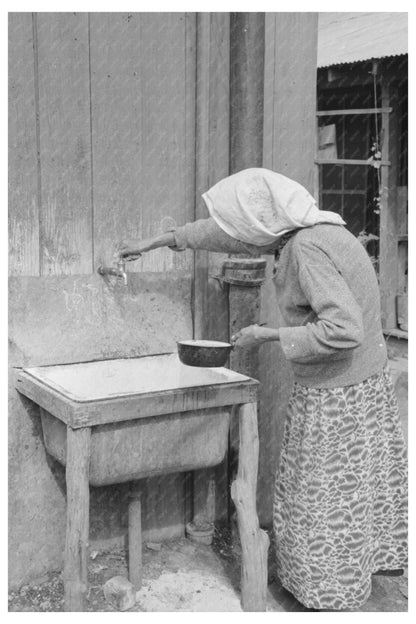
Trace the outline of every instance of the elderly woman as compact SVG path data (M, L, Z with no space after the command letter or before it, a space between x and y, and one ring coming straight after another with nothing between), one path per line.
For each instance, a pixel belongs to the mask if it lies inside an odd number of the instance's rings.
M287 359L293 368L295 383L287 411L282 448L275 488L273 513L278 572L281 584L308 608L332 610L358 609L371 594L371 575L377 572L398 570L407 565L407 468L406 453L381 325L378 283L372 264L364 248L348 230L339 215L318 209L314 200L301 185L277 173L259 168L245 170L224 179L203 195L211 217L184 225L151 240L122 242L119 247L119 254L128 261L156 247L167 246L178 251L187 248L256 255L271 253L275 255L274 283L284 325L277 329L255 326L245 327L230 339L236 347L243 348L278 340Z

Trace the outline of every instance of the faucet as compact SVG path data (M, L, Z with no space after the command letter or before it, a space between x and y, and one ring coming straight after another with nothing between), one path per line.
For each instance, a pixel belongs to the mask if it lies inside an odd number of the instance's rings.
M100 275L111 275L116 276L123 279L124 285L127 285L127 274L125 268L126 264L124 260L120 258L117 263L116 266L108 267L100 265L97 270Z

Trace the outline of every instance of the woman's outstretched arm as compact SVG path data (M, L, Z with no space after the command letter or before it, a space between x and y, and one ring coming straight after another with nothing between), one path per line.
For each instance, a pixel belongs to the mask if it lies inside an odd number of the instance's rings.
M119 257L127 261L132 261L137 259L144 253L160 247L170 247L176 245L174 234L171 232L167 232L160 235L146 239L125 239L118 244L116 252Z
M159 247L167 246L176 251L181 251L187 248L234 254L245 254L256 256L267 253L273 253L272 246L261 247L245 243L233 238L221 229L212 217L203 219L174 228L170 231L155 237L143 240L133 239L123 240L118 246L118 254L127 261L135 260L143 253Z

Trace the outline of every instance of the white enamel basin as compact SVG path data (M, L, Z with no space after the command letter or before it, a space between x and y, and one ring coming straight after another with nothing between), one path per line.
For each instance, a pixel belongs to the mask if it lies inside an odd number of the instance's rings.
M94 401L129 395L138 395L146 393L197 387L215 384L225 384L242 379L244 376L224 368L208 368L190 367L182 364L176 354L165 354L139 358L119 359L32 368L24 369L27 373L38 379L51 388L76 401Z
M62 464L66 465L66 448L67 426L75 428L91 426L90 467L90 483L95 486L116 483L160 474L192 470L217 465L223 460L227 449L231 408L233 404L247 402L257 389L257 382L226 368L202 368L185 366L179 360L177 354L164 354L139 358L110 360L28 368L21 372L18 382L18 390L40 405L45 446L49 453Z

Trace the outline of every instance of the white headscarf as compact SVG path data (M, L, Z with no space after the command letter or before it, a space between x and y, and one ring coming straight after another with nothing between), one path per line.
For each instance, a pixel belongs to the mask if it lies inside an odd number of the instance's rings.
M296 182L280 174L264 168L249 168L223 179L202 195L211 216L226 233L238 240L260 246L267 245L274 242L284 234L294 229L311 226L318 223L345 224L340 215L332 212L319 210L314 199L305 188Z

